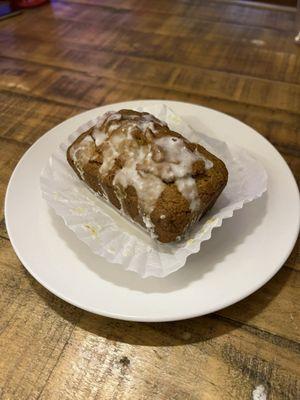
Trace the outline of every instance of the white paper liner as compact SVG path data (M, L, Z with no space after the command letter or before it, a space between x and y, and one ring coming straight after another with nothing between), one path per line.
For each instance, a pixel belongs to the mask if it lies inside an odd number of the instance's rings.
M141 277L165 277L184 266L189 255L199 252L202 242L210 239L213 228L221 226L223 219L232 217L234 211L242 208L244 204L260 197L267 190L267 175L263 167L245 150L236 146L228 146L223 142L193 130L185 121L164 105L158 104L137 109L139 111L146 111L165 121L171 129L180 133L191 141L199 143L225 162L229 173L228 184L212 209L193 229L186 240L178 243L168 244L160 244L151 239L147 234L120 215L102 199L95 195L77 176L69 165L66 159L66 151L69 145L82 133L97 123L99 117L80 126L53 154L41 174L41 188L43 197L58 215L62 217L65 223L77 236L81 240L87 244L93 252L110 262L120 264L127 270L136 271Z

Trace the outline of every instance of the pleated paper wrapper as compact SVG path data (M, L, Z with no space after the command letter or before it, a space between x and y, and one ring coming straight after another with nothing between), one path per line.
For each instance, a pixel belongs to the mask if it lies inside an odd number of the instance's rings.
M91 251L99 255L99 268L101 264L101 257L105 258L108 262L120 264L120 268L136 272L143 277L158 277L163 278L184 266L189 255L201 252L201 243L211 238L214 228L221 227L223 220L232 217L235 210L241 209L243 205L260 197L267 189L267 175L262 165L255 160L246 150L236 146L227 146L224 142L208 136L203 133L194 131L180 116L164 105L156 104L136 110L148 112L167 123L169 128L180 133L192 142L197 142L224 161L229 173L228 183L213 208L200 221L192 230L185 240L177 243L167 244L161 244L150 238L148 234L121 215L101 198L91 191L77 176L68 163L66 157L66 151L69 145L81 134L97 123L99 117L89 121L82 125L68 137L51 156L41 175L41 188L43 197L51 208L63 219L65 223L76 235L82 241L89 247Z

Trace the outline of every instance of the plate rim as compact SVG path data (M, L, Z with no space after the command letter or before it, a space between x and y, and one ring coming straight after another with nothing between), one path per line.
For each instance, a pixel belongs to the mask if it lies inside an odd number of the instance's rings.
M227 114L217 110L197 104L173 100L161 99L140 99L138 100L131 100L108 104L86 110L63 121L46 132L31 145L22 156L16 165L10 177L6 190L4 204L4 215L6 223L6 227L10 242L16 254L23 266L39 283L53 294L70 304L84 310L94 314L126 321L147 322L163 322L183 320L198 317L212 313L225 308L238 302L246 298L255 292L267 283L280 269L284 264L293 249L298 237L300 226L300 199L298 187L294 176L290 168L285 160L276 148L265 137L250 126L239 120ZM68 297L43 281L39 274L32 269L20 253L16 244L9 225L8 208L9 197L14 183L15 177L25 160L35 148L41 142L55 130L59 128L66 123L89 114L110 106L116 106L124 104L133 103L170 103L183 104L187 106L195 106L206 110L210 112L218 113L222 117L228 118L243 125L252 131L251 133L256 135L278 155L285 164L285 168L289 173L289 177L296 190L298 200L297 219L295 222L295 234L293 240L289 243L289 247L280 261L268 276L262 281L251 287L241 295L223 302L221 306L217 306L207 307L206 312L185 312L184 315L179 315L175 318L171 316L154 317L142 317L138 315L129 315L119 314L115 312L103 311L99 312L96 308L83 305L79 302ZM157 278L161 280L166 278Z

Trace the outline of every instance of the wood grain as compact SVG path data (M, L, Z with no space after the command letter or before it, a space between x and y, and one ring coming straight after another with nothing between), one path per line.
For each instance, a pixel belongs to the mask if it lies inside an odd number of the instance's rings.
M40 290L39 284L25 271L14 253L8 240L0 239L0 270L1 276L0 285L1 293L0 334L0 371L0 399L17 399L38 398L40 392L47 381L73 331L74 326L80 315L81 311L59 300L44 289L42 295L39 294Z
M230 307L220 311L218 314L245 324L256 327L266 332L271 332L278 336L293 340L296 342L300 339L300 329L298 317L300 312L300 304L297 299L300 286L299 270L289 270L289 268L283 268L267 285L246 299ZM287 330L285 325L287 322L290 328ZM276 318L273 317L276 313Z
M298 131L300 124L300 117L297 111L300 106L299 87L297 84L297 92L290 87L278 88L282 96L277 97L271 81L267 85L258 81L246 83L243 77L219 77L218 73L213 75L199 71L198 78L195 70L190 71L195 80L194 89L192 83L180 86L173 82L183 70L179 68L166 68L166 73L158 74L159 69L164 69L164 64L152 65L144 62L135 64L125 61L116 66L117 62L116 58L106 59L106 67L99 67L99 78L92 73L86 74L84 58L74 52L65 57L56 57L56 63L61 62L65 67L76 66L78 70L62 70L57 67L47 67L47 78L43 79L43 72L45 67L39 65L35 62L3 59L4 70L9 70L10 74L4 74L0 81L0 86L11 91L22 93L30 91L30 95L78 107L94 107L100 104L137 98L166 98L193 102L214 108L232 115L254 127L268 138L271 142L292 155L297 155L300 141ZM33 68L36 75L36 82L33 88L30 82L30 72ZM54 59L50 53L44 57L44 63ZM93 65L98 65L94 58L86 60ZM139 79L131 74L138 71ZM197 86L197 80L202 85L198 90ZM106 78L101 78L106 72ZM20 85L20 78L24 84ZM292 102L288 101L291 96Z
M98 318L85 314L72 334L72 343L65 348L65 356L61 359L42 394L41 399L57 399L63 392L66 399L76 398L80 399L91 398L100 399L104 396L126 399L136 398L179 399L220 398L224 399L241 398L251 398L252 388L259 383L264 384L271 398L279 398L283 395L291 399L299 393L293 369L297 367L297 359L293 357L294 348L282 348L265 337L259 337L252 331L235 327L226 321L209 317L200 318L189 322L157 325L140 324L138 331L133 324ZM284 386L276 385L274 377L288 376L289 384ZM73 360L72 368L63 376L61 372L67 369L69 359ZM75 380L81 385L75 388L68 383ZM91 387L91 382L96 382L96 387ZM138 350L142 345L143 351ZM187 381L186 376L192 378Z
M199 67L213 70L244 74L256 77L294 83L299 83L300 78L297 72L300 65L299 60L296 56L297 48L290 38L291 34L287 37L282 37L281 33L277 35L270 32L267 37L263 36L259 30L253 32L246 37L241 45L241 38L242 32L237 29L227 38L223 38L224 29L220 28L220 32L216 36L209 32L205 33L206 40L199 41L199 37L174 36L158 33L139 31L128 29L124 29L122 25L113 29L104 25L99 26L98 22L92 23L73 21L58 20L55 25L56 33L52 34L54 27L50 19L42 18L42 24L35 24L31 30L26 30L26 20L22 20L14 27L4 26L2 32L2 41L4 40L9 49L11 34L24 40L43 36L45 42L50 46L59 37L62 45L72 45L78 48L83 46L88 50L96 50L100 49L114 52L121 55L126 54L151 59ZM222 42L222 52L218 51ZM236 53L238 47L238 58Z
M20 61L14 60L2 57L1 68L3 75L0 83L4 86L27 91L32 88L32 70L39 78L38 82L34 82L34 88L42 87L47 94L47 84L51 84L48 79L55 79L55 75L63 74L68 68L70 76L79 77L81 73L85 73L82 79L91 85L97 85L97 78L138 84L143 85L147 82L149 86L157 88L172 89L184 93L189 93L232 101L255 105L276 110L288 111L292 113L298 113L300 102L300 90L298 85L281 82L275 82L265 79L254 79L248 76L220 71L213 71L199 68L182 66L175 63L171 64L160 61L150 61L136 57L123 56L119 57L109 52L101 51L79 51L73 46L66 46L60 52L47 49L43 52L31 53L30 48L41 45L39 40L31 40L27 49L23 47L21 56L18 48L10 48L6 53L11 57L19 57ZM17 82L26 79L24 87ZM78 89L84 89L87 84L81 84ZM62 87L61 91L62 95L66 89ZM64 71L57 70L63 66ZM42 67L38 63L42 63L46 65ZM280 91L281 96L277 96Z
M32 143L48 130L64 120L82 111L82 108L74 106L70 107L60 103L41 98L36 98L26 93L22 94L18 94L11 91L0 91L0 106L3 111L3 116L0 120L0 137L7 139L12 139L24 143Z
M72 307L50 294L24 271L7 240L0 240L1 250L0 256L1 286L1 306L3 311L0 317L0 349L2 356L0 360L1 371L0 382L2 398L83 399L119 398L124 399L138 398L177 399L199 399L199 393L207 394L202 398L250 398L252 390L258 385L264 385L270 397L277 399L283 398L294 399L299 392L299 383L297 379L297 368L299 347L297 343L255 328L248 324L244 325L227 318L211 316L180 322L164 324L141 324L118 321L89 314ZM287 283L284 278L280 285Z
M127 10L129 11L142 10L146 13L150 12L154 13L165 14L161 17L163 18L169 15L174 16L184 16L193 19L201 20L204 19L213 22L219 21L228 22L245 26L256 26L282 30L293 30L295 9L288 9L264 7L263 13L259 4L252 4L252 7L245 7L242 2L224 1L207 1L203 0L183 2L173 2L170 6L170 2L163 2L156 0L150 2L146 0L133 2L125 0L121 1L101 0L69 0L62 3L63 9L59 12L72 13L74 4L108 7L118 10Z
M7 185L14 168L21 157L25 151L29 148L28 144L15 141L8 138L1 138L0 141L0 220L4 219L3 218L3 213L4 197Z
M300 239L298 238L293 250L285 264L287 266L293 269L300 271Z
M3 211L4 197L9 178L18 161L31 144L47 131L69 117L99 105L139 98L158 98L180 100L208 106L233 116L255 128L274 144L290 166L300 184L300 48L293 43L295 13L292 9L251 4L240 1L168 0L59 0L45 6L28 11L17 17L1 22L0 29L0 348L0 399L36 400L79 399L160 400L253 399L257 389L261 388L269 399L300 399L300 313L299 294L300 246L299 239L284 267L262 288L241 302L211 315L186 321L161 324L143 324L124 322L97 316L80 310L55 297L40 285L26 272L12 249L5 226Z

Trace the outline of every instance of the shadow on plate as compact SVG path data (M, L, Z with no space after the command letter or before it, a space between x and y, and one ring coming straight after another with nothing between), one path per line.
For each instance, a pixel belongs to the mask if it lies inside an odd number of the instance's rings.
M255 293L238 303L219 313L223 315L212 314L187 320L162 323L142 323L118 320L100 316L79 309L58 298L46 290L29 275L30 284L34 289L54 311L80 329L113 342L127 343L132 345L153 346L180 346L186 344L201 343L205 346L211 346L210 341L218 337L230 334L234 330L239 329L256 315L262 312L268 305L280 292L289 278L291 270L287 269L278 272L273 279L277 279L276 285L270 282ZM267 198L265 194L264 197L246 206L235 214L234 218L227 220L222 228L215 230L212 239L204 244L200 254L191 257L187 266L167 279L141 279L135 274L121 270L119 266L114 266L114 271L103 271L96 262L99 257L91 254L83 243L66 227L60 219L53 214L53 222L66 242L86 265L98 274L103 279L108 279L116 284L125 285L136 290L143 290L143 285L150 281L150 285L146 287L146 291L151 289L155 291L161 290L168 291L190 284L194 279L200 279L204 274L208 273L232 251L233 251L242 243L246 236L254 232L256 227L262 222L265 212ZM120 363L130 364L130 354L124 353L120 359ZM170 281L169 286L160 282ZM240 313L241 307L248 312ZM232 319L230 315L239 315ZM152 286L160 284L159 288ZM229 311L229 318L225 317ZM251 334L256 334L254 329ZM159 358L161 353L156 353ZM218 253L214 252L217 247ZM255 304L255 308L250 306Z
M62 219L55 214L53 210L49 209L52 223L59 236L74 253L79 260L88 268L92 270L96 275L103 279L121 287L125 287L131 290L146 293L166 293L179 290L202 278L206 274L210 273L218 264L224 261L226 257L236 250L238 246L242 244L247 236L253 233L258 226L262 223L266 211L267 199L267 194L264 194L261 198L244 206L242 209L235 212L232 218L224 220L222 226L213 230L211 239L202 243L201 250L198 254L191 255L188 259L186 265L178 271L165 278L151 278L143 279L133 272L123 270L121 265L115 264L101 264L102 258L92 253L88 246L78 239L74 233L65 225Z
M255 328L251 329L247 326L247 322L260 313L276 298L290 277L292 269L285 269L278 272L274 278L262 288L247 298L221 311L222 315L229 313L229 317L212 314L187 320L161 323L144 323L125 321L99 316L83 310L69 304L52 294L37 282L32 276L27 273L30 284L35 291L47 304L53 310L64 319L68 320L71 324L88 333L109 340L108 347L117 342L133 345L165 347L201 343L204 347L212 345L211 340L231 333L235 330L245 327L248 335L261 335L261 331ZM125 348L125 354L120 354L120 363L130 364L130 349ZM275 340L268 333L264 333L264 340ZM162 353L159 349L156 356L161 357ZM276 284L272 282L275 278ZM129 354L126 354L127 349Z

